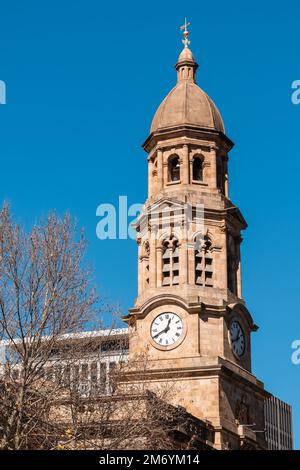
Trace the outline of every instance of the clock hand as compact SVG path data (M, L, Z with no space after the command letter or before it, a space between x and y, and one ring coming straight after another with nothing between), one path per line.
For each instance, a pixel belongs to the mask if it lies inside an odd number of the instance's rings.
M165 332L165 330L163 330L161 331L154 336L153 335L153 339L157 338L158 336Z
M234 342L233 340L233 344L239 344L237 345L241 344L240 342L240 338L244 339L243 338L242 332L237 338ZM245 343L241 343L243 344Z
M171 317L168 321L167 327L165 328L165 332L169 331L170 327L169 324L170 326L171 319Z
M163 333L168 331L170 329L169 324L170 326L171 319L169 319L168 322L167 326L161 331L154 336L153 337L154 340L156 338Z

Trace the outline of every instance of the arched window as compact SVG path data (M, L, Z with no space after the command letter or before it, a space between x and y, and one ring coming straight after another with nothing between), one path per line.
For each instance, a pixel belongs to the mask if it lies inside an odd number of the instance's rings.
M180 160L178 155L172 155L169 157L168 166L168 178L169 182L173 182L180 181Z
M213 259L211 249L211 242L207 235L202 243L198 240L195 240L195 284L198 285L208 287L213 287Z
M202 156L196 155L193 159L193 181L202 181L203 179L203 161L201 157Z
M162 264L162 285L164 286L179 285L179 253L178 240L173 236L168 240L164 241L163 245Z

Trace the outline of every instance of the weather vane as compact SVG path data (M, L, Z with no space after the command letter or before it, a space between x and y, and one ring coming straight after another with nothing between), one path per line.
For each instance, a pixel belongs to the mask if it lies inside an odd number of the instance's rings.
M189 27L191 23L186 21L188 20L185 17L185 21L184 25L180 26L180 30L183 31L184 39L182 41L185 47L187 48L190 43L189 39L188 41L189 31L187 29L188 25Z

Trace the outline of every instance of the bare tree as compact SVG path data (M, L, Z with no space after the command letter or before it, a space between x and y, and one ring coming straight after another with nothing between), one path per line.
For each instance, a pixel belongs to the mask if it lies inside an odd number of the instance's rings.
M46 221L36 224L29 234L13 220L10 214L9 208L6 204L0 212L0 349L0 429L0 449L122 449L199 448L199 435L203 432L203 441L208 441L207 428L181 408L168 404L174 391L174 382L168 381L155 385L151 378L147 356L141 355L128 362L128 335L114 328L114 320L106 331L98 331L103 325L99 316L99 300L92 286L91 272L84 263L86 243L82 234L77 238L75 223L68 214L62 219L54 213L50 214ZM92 375L92 364L103 365L112 351L115 359L109 373ZM102 308L112 316L119 315L115 308L105 304ZM89 364L89 377L82 377L83 366ZM84 393L82 385L88 385Z
M1 359L0 404L1 418L0 422L1 440L1 448L14 449L30 447L27 440L37 426L44 427L46 410L50 403L59 396L62 381L50 386L45 373L45 367L53 355L53 351L57 351L56 363L59 363L66 354L65 349L60 347L62 336L84 330L88 322L94 320L95 307L97 300L92 284L91 273L83 261L86 245L82 233L76 240L76 225L68 214L61 218L54 213L50 214L45 223L39 223L28 233L12 219L8 205L4 205L0 213L0 339L2 343ZM68 357L75 357L68 350Z

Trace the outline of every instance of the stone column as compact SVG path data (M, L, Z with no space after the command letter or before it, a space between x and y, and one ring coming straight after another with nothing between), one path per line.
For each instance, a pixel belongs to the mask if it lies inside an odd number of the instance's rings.
M242 241L242 237L241 237L237 240L237 244L236 248L238 257L237 276L237 296L240 298L242 298L242 282L241 263L241 251L240 246Z
M150 288L155 288L156 286L156 231L153 227L151 230L150 237L150 247L149 268L149 273L150 277L149 278L149 282Z
M219 262L221 263L220 269L220 273L222 273L219 280L218 281L218 285L215 287L225 288L223 289L228 289L228 261L229 263L228 256L228 246L227 240L228 234L227 230L225 226L221 226L220 229L222 235L222 249L221 254L222 256ZM214 269L218 268L217 267L216 265Z
M158 149L157 152L157 190L159 191L163 189L164 180L163 169L163 153L161 149Z
M189 149L187 144L184 144L183 147L182 160L181 171L181 175L180 179L181 181L184 185L188 185L189 183Z
M193 241L188 241L187 244L187 248L188 276L188 284L194 285L195 283L195 245Z
M187 253L187 244L185 239L183 239L180 244L179 247L179 283L180 285L187 284L188 280L188 273L187 268L188 270Z
M153 161L151 157L148 157L148 196L149 198L152 196L153 192Z
M143 266L141 257L142 253L142 247L141 238L139 238L137 239L138 249L138 295L140 295L142 291L143 287L143 274L142 269L143 271Z
M157 246L156 249L156 268L157 266L156 273L156 281L157 287L161 287L162 285L162 258L163 250L162 246Z
M211 146L210 151L210 160L211 186L213 189L217 188L217 147L215 146Z
M193 158L192 156L191 158L189 154L189 179L190 183L192 183L193 179Z
M163 162L162 167L163 180L162 184L162 188L166 187L166 186L168 182L168 162L166 161L167 162Z
M228 159L227 154L224 158L224 176L225 196L228 197L229 197L228 177Z

